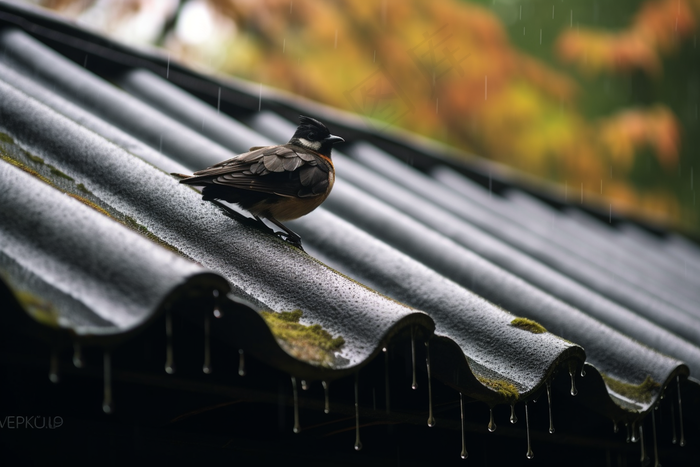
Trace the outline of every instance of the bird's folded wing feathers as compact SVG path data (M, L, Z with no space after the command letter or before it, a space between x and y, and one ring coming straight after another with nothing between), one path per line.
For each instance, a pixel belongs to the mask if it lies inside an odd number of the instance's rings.
M328 174L329 168L323 163L319 164L316 156L301 150L297 152L287 145L262 147L197 172L189 179L185 183L196 185L198 181L287 197L311 197L324 194L328 186Z

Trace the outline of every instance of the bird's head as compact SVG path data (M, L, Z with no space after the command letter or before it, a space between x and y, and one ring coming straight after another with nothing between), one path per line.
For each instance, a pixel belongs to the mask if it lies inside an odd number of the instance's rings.
M290 141L290 143L315 151L323 155L330 157L333 145L337 143L344 142L343 138L331 134L327 127L319 121L313 118L305 116L300 116L300 124Z

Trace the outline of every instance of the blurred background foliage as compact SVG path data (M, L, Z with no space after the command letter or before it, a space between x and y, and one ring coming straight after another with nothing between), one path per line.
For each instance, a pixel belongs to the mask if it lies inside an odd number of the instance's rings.
M388 125L399 126L560 185L566 200L647 219L700 236L700 218L693 180L700 164L700 52L697 41L700 18L700 0L475 0L469 1L375 0L123 0L37 0L41 4L122 41L161 46L182 62L209 72L230 74L363 115L378 130Z

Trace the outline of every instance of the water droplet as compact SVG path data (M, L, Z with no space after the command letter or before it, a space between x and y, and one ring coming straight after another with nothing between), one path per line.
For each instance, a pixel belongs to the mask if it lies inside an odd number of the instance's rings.
M640 459L643 464L646 458L646 453L644 447L643 427L641 424L639 427L639 434L640 444L641 454Z
M652 431L653 437L654 459L654 466L656 467L660 467L658 452L657 438L656 429L655 415L653 411L652 412Z
M682 405L680 385L680 379L678 375L676 379L677 383L677 393L678 397L679 415L680 435L680 439L679 446L683 447L685 446L685 442L683 422Z
M582 366L580 374L581 377L585 377L586 376L586 372L584 367Z
M511 404L510 406L511 410L510 419L510 423L513 424L517 423L518 419L515 413L514 406L515 408L515 404Z
M109 351L105 351L103 355L103 363L104 385L104 395L102 408L103 408L104 413L109 414L113 413L114 407L112 398L111 375L111 355Z
M466 448L465 436L464 415L464 409L463 396L460 391L460 408L461 430L461 435L462 447L460 455L462 459L467 459L468 455Z
M324 389L325 402L324 409L324 413L328 414L330 412L329 405L329 383L325 381L322 381L322 385Z
M572 365L571 367L570 365L569 372L571 380L571 387L570 394L575 397L578 393L578 392L575 385L575 372Z
M210 315L207 313L205 313L204 318L204 363L202 369L205 374L209 374L212 372L211 361L210 336Z
M59 363L57 350L53 348L50 356L50 360L49 379L52 383L56 384L60 381L59 372Z
M294 423L293 432L298 434L301 430L299 422L298 399L298 393L296 379L293 375L291 381L293 389L293 394L294 416Z
M217 298L220 294L219 290L215 289L212 292L213 297ZM220 92L220 87L219 89L219 94ZM220 98L220 93L219 96Z
M171 374L175 374L175 367L173 357L173 336L172 319L170 311L167 311L165 315L166 339L166 358L165 369L166 373Z
M246 372L245 367L245 360L244 353L243 349L239 349L239 363L238 372L239 376L245 376Z
M677 444L678 441L677 436L676 426L675 415L675 407L672 401L670 405L671 413L672 437L672 444Z
M426 365L428 381L428 397L429 413L427 423L429 427L434 427L436 423L433 415L432 394L431 374L430 359L429 346L429 342L425 342L426 350Z
M628 423L625 423L626 433L626 443L630 443L631 441L630 432L630 428Z
M301 380L301 386L304 391L308 390L310 386L308 382L305 380Z
M356 438L354 448L357 452L363 448L360 438L359 407L359 372L355 374L355 382L354 386L355 398L355 404L356 426Z
M84 366L84 360L83 358L81 344L77 342L74 342L74 347L73 360L72 358L73 363L76 368L83 368Z
M412 367L412 389L416 390L417 388L416 368L415 347L414 330L415 329L411 328L411 345Z
M618 433L619 431L618 423L617 420L614 420L613 423L613 429L614 433Z
M549 433L552 434L556 431L553 425L552 405L551 398L551 384L549 381L546 383L547 397L548 401L549 417Z
M637 434L636 431L636 422L632 422L631 427L631 437L630 439L632 443L636 443L638 440Z
M491 406L489 409L490 413L490 417L489 422L487 427L489 432L495 432L497 428L497 426L495 423L494 419L493 410Z
M213 311L213 313L214 317L218 319L222 317L223 315L223 313L218 306L216 306Z
M534 458L534 453L531 448L530 438L529 419L528 405L529 404L525 403L526 425L527 448L527 451L526 456L529 460Z

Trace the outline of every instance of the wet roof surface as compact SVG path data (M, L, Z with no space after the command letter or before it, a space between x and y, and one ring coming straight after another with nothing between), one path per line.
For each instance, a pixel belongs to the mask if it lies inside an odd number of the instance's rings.
M555 375L585 386L575 401L622 423L640 422L677 384L697 396L700 367L700 247L672 233L657 234L624 219L609 223L574 206L548 203L522 189L512 179L499 180L497 193L479 183L480 169L457 163L407 139L379 136L371 127L302 103L297 107L280 97L263 100L236 82L209 79L157 57L117 46L52 19L4 4L0 17L0 286L13 314L12 325L55 346L90 345L118 352L118 347L185 305L198 309L207 336L231 342L267 365L307 381L332 381L359 371L397 342L427 342L428 376L474 400L490 405L526 403L548 390ZM306 252L299 251L242 216L201 200L201 195L167 174L205 168L255 146L286 142L297 125L288 116L316 111L325 123L349 142L333 154L338 181L324 206L289 225L302 236ZM273 323L268 310L299 322L296 338ZM225 317L210 323L212 309ZM404 162L410 156L422 170Z

